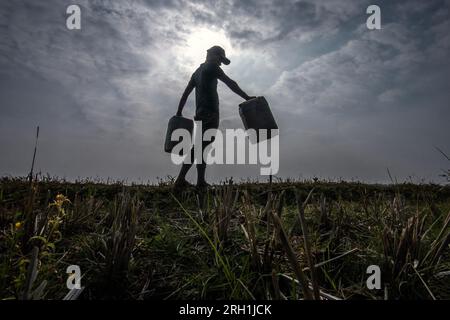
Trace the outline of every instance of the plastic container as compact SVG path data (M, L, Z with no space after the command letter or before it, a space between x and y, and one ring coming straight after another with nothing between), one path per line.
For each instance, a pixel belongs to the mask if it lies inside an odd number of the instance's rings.
M259 134L259 129L264 129L268 130L267 135L268 140L272 137L270 129L278 129L278 127L268 104L268 103L264 97L261 96L244 102L239 105L239 113L244 125L246 130L251 129L255 129L257 133L257 142L263 140Z
M185 129L189 131L192 137L193 130L194 126L194 123L192 119L185 118L181 116L173 116L169 121L167 130L166 135L164 147L165 152L171 153L174 146L181 142L181 137L180 140L171 141L171 137L173 132L177 129Z

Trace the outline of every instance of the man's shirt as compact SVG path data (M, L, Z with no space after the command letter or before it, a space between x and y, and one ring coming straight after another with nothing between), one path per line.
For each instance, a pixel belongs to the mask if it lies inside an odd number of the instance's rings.
M195 87L196 93L196 117L204 117L219 116L219 99L217 91L217 80L224 72L217 63L211 62L206 62L201 64L193 74L190 80Z

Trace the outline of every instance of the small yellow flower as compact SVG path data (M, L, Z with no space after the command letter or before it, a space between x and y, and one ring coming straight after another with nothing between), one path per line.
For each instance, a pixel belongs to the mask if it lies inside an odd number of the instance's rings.
M62 194L57 194L55 199L54 204L55 205L60 208L62 207L62 206L65 202L69 202L70 204L70 201L67 197Z
M16 222L15 225L16 230L17 229L21 228L22 224L21 222Z

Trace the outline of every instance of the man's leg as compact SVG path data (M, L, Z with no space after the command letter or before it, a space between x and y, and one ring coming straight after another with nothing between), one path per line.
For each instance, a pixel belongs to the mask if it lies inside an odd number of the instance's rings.
M182 188L190 185L186 180L186 176L189 170L192 166L192 164L194 157L194 148L191 148L191 159L190 163L188 163L184 162L181 167L179 174L175 182L175 187L178 188Z
M201 164L197 164L197 186L200 187L206 187L209 185L206 181L205 175L206 171L206 159L204 156L204 151L208 145L209 145L214 142L215 136L213 136L210 141L203 141L203 138L202 141L202 160L203 160ZM209 129L213 129L217 130L218 129L219 121L218 117L213 117L205 121L202 122L203 134L202 132L203 135L205 131Z
M207 187L208 185L205 178L206 168L206 160L204 156L201 164L197 164L197 186L200 187ZM202 155L207 146L213 142L214 141L214 137L212 140L212 141L203 142L202 145Z
M192 164L183 163L178 176L176 180L176 182L186 181L185 180L185 178L189 170L192 166Z
M202 163L198 164L197 165L197 186L201 186L200 187L204 186L208 186L208 185L205 178L206 168L206 159L204 156L204 151L208 145L212 143L214 140L214 136L211 141L202 142Z
M197 186L203 186L207 185L205 177L206 169L206 164L202 163L203 164L197 164Z

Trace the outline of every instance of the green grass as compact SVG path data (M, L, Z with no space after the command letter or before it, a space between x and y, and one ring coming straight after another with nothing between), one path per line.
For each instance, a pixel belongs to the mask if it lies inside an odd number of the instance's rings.
M307 281L311 281L311 262L316 275L315 279L323 297L327 295L343 299L450 299L450 217L450 186L405 184L389 185L368 185L361 183L310 181L299 182L281 181L270 186L264 183L222 184L200 195L191 190L180 196L171 194L171 184L163 181L158 185L129 185L84 181L73 183L48 178L33 182L32 186L23 178L2 178L0 182L0 299L61 299L68 293L66 267L79 264L83 277L81 282L84 289L78 299L303 299L306 291L294 268L301 267ZM367 267L373 264L380 265L383 290L370 290L366 288ZM296 194L302 202L313 188L312 196L304 206L304 229L300 225ZM309 250L304 250L305 229L308 237ZM282 228L287 237L287 243L281 236ZM273 222L280 216L280 225ZM33 259L32 250L39 252ZM33 270L38 274L30 278Z

